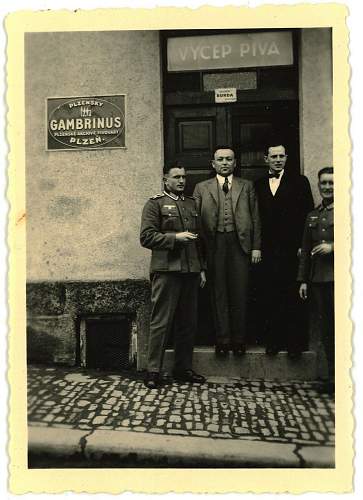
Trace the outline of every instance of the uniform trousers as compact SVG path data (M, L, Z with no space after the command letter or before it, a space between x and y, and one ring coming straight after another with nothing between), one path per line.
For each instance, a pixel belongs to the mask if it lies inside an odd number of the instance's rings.
M248 286L249 270L249 257L242 249L236 231L232 232L217 232L215 240L215 249L214 254L209 256L208 261L208 277L211 281L212 310L213 310L216 333L216 343L226 345L230 343L239 344L244 344L246 333L246 307Z
M319 327L321 339L327 360L329 377L331 381L334 381L335 371L335 327L334 304L334 282L324 282L320 283L312 283L311 290L312 288L312 296L316 309L317 316L319 323Z
M192 362L194 339L197 326L198 289L200 277L200 273L187 273L157 272L151 276L151 312L149 336L147 369L151 372L161 372L166 343L173 328L174 334L174 371L184 371L192 368Z

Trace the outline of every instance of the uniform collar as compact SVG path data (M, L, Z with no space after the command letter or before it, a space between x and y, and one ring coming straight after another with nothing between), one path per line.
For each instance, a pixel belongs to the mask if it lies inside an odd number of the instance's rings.
M322 203L317 207L319 211L322 211L323 209L332 210L334 207L334 202L330 203L330 204L326 206Z
M170 193L164 190L163 193L167 196L174 200L174 201L183 200L184 202L184 194L179 195L179 196L172 193Z

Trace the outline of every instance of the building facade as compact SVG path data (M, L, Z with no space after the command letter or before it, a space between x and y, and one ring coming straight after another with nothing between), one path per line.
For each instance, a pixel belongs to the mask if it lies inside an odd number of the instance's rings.
M289 152L289 168L308 176L317 202L316 176L319 169L332 163L332 63L331 30L327 28L283 30L108 31L28 33L25 38L26 174L27 230L27 349L29 361L93 367L119 367L135 360L139 369L144 368L149 310L149 292L148 271L150 254L139 245L140 216L145 201L160 190L163 163L176 161L187 169L189 193L195 184L209 175L211 157L216 144L232 144L236 152L240 175L256 180L265 170L263 155L266 139L272 132L282 138ZM123 142L111 148L92 143L49 147L50 119L63 111L61 105L51 110L52 102L85 102L107 106L111 96L123 96L122 116ZM63 137L78 127L68 109L60 126ZM207 333L201 333L197 345L213 345L213 338ZM201 297L202 311L207 308L206 297ZM94 123L83 121L80 127L92 127ZM206 325L208 314L199 323Z

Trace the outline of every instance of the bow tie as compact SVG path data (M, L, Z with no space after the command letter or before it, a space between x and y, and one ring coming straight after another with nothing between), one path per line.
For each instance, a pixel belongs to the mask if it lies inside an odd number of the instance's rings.
M280 177L280 173L269 173L269 178L274 178L279 179Z

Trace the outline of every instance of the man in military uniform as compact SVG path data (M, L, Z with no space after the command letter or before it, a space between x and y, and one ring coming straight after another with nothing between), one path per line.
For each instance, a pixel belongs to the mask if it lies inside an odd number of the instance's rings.
M148 200L143 210L141 223L140 240L142 246L152 250L150 270L151 282L151 302L152 306L150 322L147 369L145 384L148 388L156 388L160 383L160 375L166 343L172 328L174 332L174 364L173 375L175 380L194 383L202 383L206 379L192 370L192 361L194 338L197 325L198 286L203 287L206 281L201 246L198 237L198 216L194 199L183 194L186 181L185 169L173 166L164 168L164 192L155 196Z
M297 280L301 282L299 290L300 297L305 300L311 295L317 309L322 341L327 359L329 380L324 389L330 393L334 392L335 362L334 321L334 216L333 167L325 167L319 171L318 176L319 180L318 185L323 202L314 210L308 214L305 224L299 269Z

